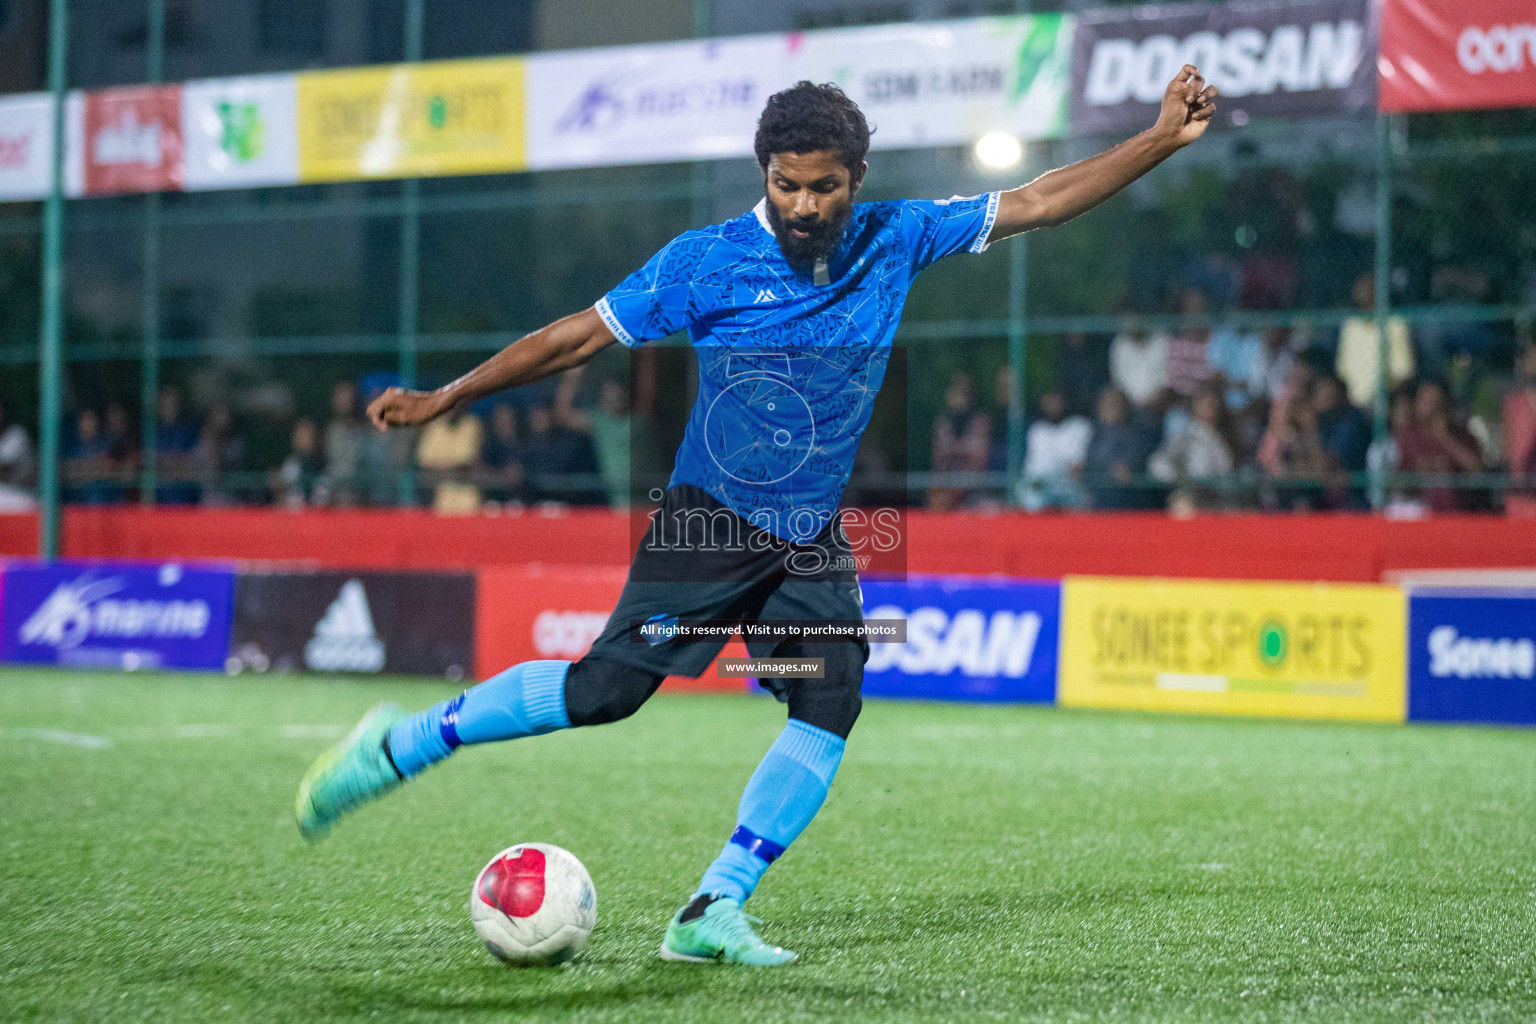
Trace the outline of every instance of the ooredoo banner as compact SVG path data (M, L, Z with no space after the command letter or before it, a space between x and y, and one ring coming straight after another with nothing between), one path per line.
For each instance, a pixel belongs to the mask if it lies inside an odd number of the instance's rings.
M954 577L910 577L904 581L866 581L862 583L865 619L900 619L906 621L906 643L871 643L862 692L869 696L973 701L1054 702L1056 690L1060 592L1059 583Z
M0 201L37 199L47 195L50 186L52 151L52 116L54 107L51 96L45 92L0 97Z
M483 568L478 572L476 678L485 679L518 662L539 659L580 660L601 632L623 588L628 570L621 568L530 565ZM744 692L751 681L739 678L719 679L716 664L711 664L697 679L670 677L663 683L666 689ZM721 655L728 657L746 657L747 651L738 638L728 642Z
M1384 586L1085 578L1069 577L1063 585L1063 620L1058 699L1065 706L1306 718L1399 722L1405 718L1405 595L1397 588Z
M202 80L187 83L182 93L182 131L185 147L184 188L194 190L293 184L299 180L297 112L297 77L291 74Z
M178 564L52 562L45 563L9 562L4 569L4 603L0 610L0 661L125 669L222 669L228 648L234 575L230 570L208 567L193 568Z
M242 572L235 586L234 617L228 664L230 673L253 671L436 675L456 680L465 677L473 667L475 579L470 573L438 572L323 572Z
M1536 106L1536 5L1529 0L1385 0L1381 16L1380 103L1382 110L1395 112Z
M304 73L297 77L300 177L305 182L506 172L525 169L524 58L487 58Z
M130 87L84 93L82 125L84 188L87 195L180 190L183 178L183 152L181 130L181 85Z
M1372 109L1376 100L1376 31L1369 0L1286 0L1282 2L1203 3L1111 8L1080 15L1073 39L1071 124L1074 134L1119 133L1146 128L1154 122L1166 87L1183 63L1195 64L1219 90L1218 121L1241 126L1252 119Z
M1409 608L1409 718L1413 720L1536 724L1536 591L1498 591L1455 589L1416 589L1411 593Z

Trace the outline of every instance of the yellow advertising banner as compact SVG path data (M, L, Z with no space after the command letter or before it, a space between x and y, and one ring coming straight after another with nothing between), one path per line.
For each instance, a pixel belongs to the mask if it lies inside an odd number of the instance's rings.
M1062 706L1388 722L1404 721L1406 708L1406 598L1400 589L1386 586L1081 578L1069 578L1064 582L1058 700Z
M521 58L490 58L305 73L298 76L298 120L301 181L309 182L506 172L526 169L524 62Z

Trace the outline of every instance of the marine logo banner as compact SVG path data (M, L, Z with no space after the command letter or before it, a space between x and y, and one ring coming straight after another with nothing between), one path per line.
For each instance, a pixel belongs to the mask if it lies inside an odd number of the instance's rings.
M523 58L489 58L306 73L298 76L298 120L300 176L304 182L508 172L525 169L524 66Z
M1064 583L1060 703L1069 706L1267 716L1397 722L1405 718L1404 648L1406 601L1400 589L1386 586L1070 578Z

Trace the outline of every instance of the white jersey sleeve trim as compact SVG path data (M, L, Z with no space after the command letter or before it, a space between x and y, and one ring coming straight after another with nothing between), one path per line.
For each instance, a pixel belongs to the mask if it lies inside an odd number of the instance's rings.
M972 253L982 253L987 249L989 244L988 239L995 222L1000 201L1001 192L993 192L989 194L986 215L982 227L968 250Z
M595 303L594 309L619 342L625 346L631 348L638 347L641 343L632 336L624 327L614 313L605 295Z

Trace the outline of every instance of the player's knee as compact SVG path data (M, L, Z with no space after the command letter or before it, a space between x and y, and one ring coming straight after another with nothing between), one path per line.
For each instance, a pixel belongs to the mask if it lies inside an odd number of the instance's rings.
M803 680L792 689L788 702L790 716L847 739L862 709L861 689L863 674L864 653L861 647L851 644L836 644L812 655L824 658L824 678Z
M599 725L621 720L634 714L655 691L662 681L662 676L616 660L584 658L572 666L567 675L565 693L567 715L573 727Z

